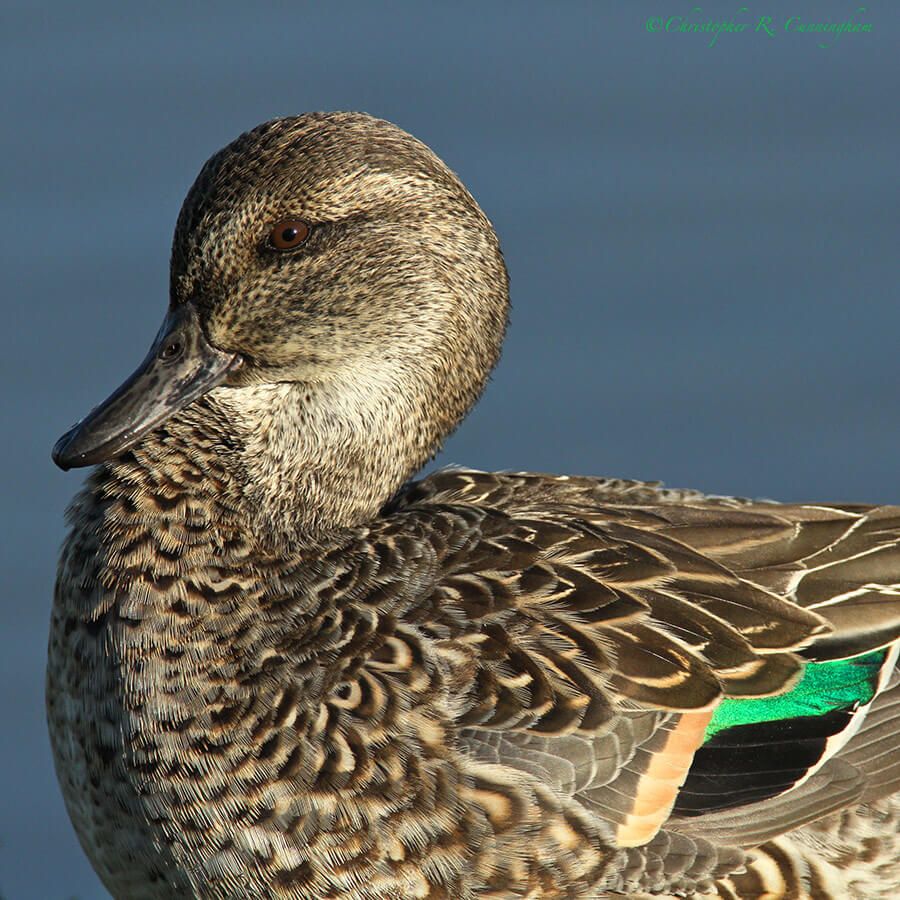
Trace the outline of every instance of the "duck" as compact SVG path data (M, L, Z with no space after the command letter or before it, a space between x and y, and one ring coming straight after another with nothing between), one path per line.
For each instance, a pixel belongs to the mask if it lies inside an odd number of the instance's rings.
M239 136L204 165L181 207L173 239L169 309L145 359L123 385L58 440L52 456L61 468L92 467L70 507L52 606L46 689L48 723L57 776L73 827L95 870L115 900L314 900L477 900L713 897L721 900L890 898L900 889L900 507L747 501L625 479L449 469L414 478L476 402L498 360L510 309L507 271L493 226L459 179L428 147L396 126L363 113L332 112L273 119Z

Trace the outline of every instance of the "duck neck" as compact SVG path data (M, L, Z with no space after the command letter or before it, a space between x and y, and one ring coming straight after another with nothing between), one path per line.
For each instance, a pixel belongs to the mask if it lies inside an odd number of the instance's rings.
M372 519L411 474L428 458L441 437L425 426L419 411L406 407L390 389L374 390L370 380L364 380L366 391L342 382L308 385L297 383L268 384L215 390L208 401L230 424L235 441L222 451L240 487L236 504L258 542L273 552L325 543Z

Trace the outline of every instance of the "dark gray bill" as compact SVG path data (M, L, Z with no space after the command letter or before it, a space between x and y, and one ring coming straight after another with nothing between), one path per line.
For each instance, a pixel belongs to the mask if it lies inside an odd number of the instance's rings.
M146 433L162 423L174 413L219 384L244 362L238 354L220 351L209 344L199 326L195 312L187 305L169 312L147 356L137 370L105 401L59 439L52 450L53 461L62 469L91 465L108 459L134 446Z

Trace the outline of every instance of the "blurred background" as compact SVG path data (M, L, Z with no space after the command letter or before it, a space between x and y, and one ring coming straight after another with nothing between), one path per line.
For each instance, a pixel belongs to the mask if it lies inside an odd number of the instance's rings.
M0 264L3 275L2 511L0 586L0 895L6 900L100 900L108 897L77 845L55 782L43 714L43 675L48 614L64 509L84 473L56 471L48 456L54 438L108 394L141 360L165 311L170 234L183 196L205 158L239 133L267 118L315 109L358 109L390 119L425 141L459 174L497 227L512 277L513 319L503 359L482 403L447 446L436 463L657 479L710 492L802 500L900 502L898 377L898 187L900 4L758 0L746 9L711 2L709 14L682 0L643 3L423 2L250 4L206 3L105 4L0 3L3 110ZM718 35L648 30L648 18L692 22L772 18L772 31ZM852 15L872 31L826 37L784 30L785 19L837 23Z

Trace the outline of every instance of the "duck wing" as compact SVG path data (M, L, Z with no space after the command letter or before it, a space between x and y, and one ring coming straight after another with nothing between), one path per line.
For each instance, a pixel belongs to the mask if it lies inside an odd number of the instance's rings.
M751 846L839 809L892 792L899 783L900 698L892 686L900 636L900 510L889 507L786 505L712 497L640 483L534 475L447 471L411 486L395 504L394 515L446 534L448 542L421 626L455 655L461 673L455 695L460 742L473 758L526 774L575 801L612 827L618 847L631 847L626 864L647 886L663 867L703 880L737 864L732 846Z

